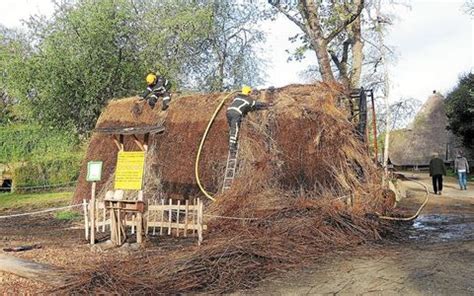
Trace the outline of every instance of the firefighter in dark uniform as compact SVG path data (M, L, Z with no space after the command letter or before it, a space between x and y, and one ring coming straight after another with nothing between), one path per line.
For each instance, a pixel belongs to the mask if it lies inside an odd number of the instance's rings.
M230 149L234 151L237 149L237 145L238 135L242 118L249 112L255 110L265 109L271 106L271 104L269 104L257 101L251 98L250 95L252 91L251 87L247 86L243 86L241 93L235 97L231 104L227 109L226 113L229 126L229 145Z
M154 73L151 73L146 76L147 88L141 96L142 99L148 100L148 103L153 110L160 96L163 97L162 108L163 111L167 109L171 100L171 97L169 91L171 87L171 83L165 78Z

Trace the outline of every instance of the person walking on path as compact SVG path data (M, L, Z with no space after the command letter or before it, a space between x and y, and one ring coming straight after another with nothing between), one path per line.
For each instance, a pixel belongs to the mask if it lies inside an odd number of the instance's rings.
M435 194L437 194L441 195L442 194L443 184L443 174L445 177L446 173L446 168L442 159L439 158L438 153L434 153L432 158L429 164L429 171L431 178L432 176L433 190Z
M461 190L467 190L467 174L469 174L469 164L467 160L463 155L463 151L459 151L455 160L454 164L455 171L458 175L458 180L460 187Z

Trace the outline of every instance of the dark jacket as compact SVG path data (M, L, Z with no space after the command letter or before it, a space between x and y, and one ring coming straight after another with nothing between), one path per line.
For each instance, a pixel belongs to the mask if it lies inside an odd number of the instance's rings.
M158 97L158 96L162 95L167 92L168 92L171 87L171 83L165 78L161 76L157 76L155 83L152 85L148 86L144 93L143 93L141 97L145 98L149 95L151 94Z
M249 112L253 110L263 109L268 107L269 105L265 103L257 101L246 95L240 94L239 95L235 97L231 104L227 109L227 112L235 112L241 115L242 116L244 116Z
M446 175L446 169L444 163L442 159L436 157L431 160L429 165L430 169L430 176L439 175Z

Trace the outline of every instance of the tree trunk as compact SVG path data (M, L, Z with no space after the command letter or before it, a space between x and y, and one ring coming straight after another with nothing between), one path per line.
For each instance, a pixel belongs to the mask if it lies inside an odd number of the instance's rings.
M225 62L226 58L225 57L225 53L223 53L223 57L221 58L219 62L218 71L219 75L216 82L216 90L222 92L224 87L224 74Z
M319 70L323 81L328 82L336 81L335 80L331 66L330 61L327 44L324 40L316 39L311 37L311 42L316 54L319 64Z
M363 56L363 44L361 38L361 20L360 15L352 24L351 30L353 39L352 50L352 68L350 76L350 87L354 89L355 88L360 88L361 72L362 68ZM356 1L360 3L360 0Z
M380 18L381 12L380 14L381 4L379 0L376 5L376 17L377 15L376 23L376 27L378 39L378 45L381 56L381 62L384 67L384 91L383 91L386 110L386 129L385 133L384 154L384 158L383 165L385 174L384 183L388 176L388 162L389 156L391 121L390 104L389 100L390 88L389 73L386 56L386 48L384 44L384 39L382 30L380 22L377 21L382 18Z
M319 70L323 81L328 82L336 81L335 80L332 70L328 50L328 42L325 38L322 31L318 12L318 8L315 3L311 0L303 0L299 6L300 12L306 20L304 24L306 31L307 35L309 35L311 42L311 44L316 54L318 60L319 66Z

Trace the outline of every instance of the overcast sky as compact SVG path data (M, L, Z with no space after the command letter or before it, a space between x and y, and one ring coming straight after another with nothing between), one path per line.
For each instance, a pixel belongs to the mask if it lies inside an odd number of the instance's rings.
M396 47L398 58L397 63L390 66L392 87L391 94L392 100L404 97L412 97L424 101L434 89L446 94L456 84L459 74L474 70L474 22L470 17L463 13L461 6L464 1L450 0L412 0L410 9L401 8L397 12L399 19L394 25L387 40L389 44ZM262 26L268 34L265 49L269 66L266 86L281 86L292 83L304 82L299 73L316 60L313 53L302 62L287 62L288 55L285 50L292 47L287 38L298 32L298 28L281 15L276 22L267 23ZM49 15L53 10L53 4L48 0L0 0L0 22L8 27L21 26L20 20L27 18L31 14L44 14Z

